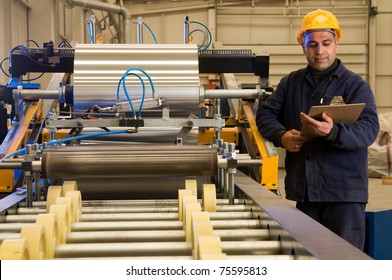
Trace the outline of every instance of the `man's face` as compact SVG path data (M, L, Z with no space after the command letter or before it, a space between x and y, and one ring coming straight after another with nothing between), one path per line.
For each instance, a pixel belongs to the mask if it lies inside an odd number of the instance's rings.
M334 34L328 31L322 30L324 31L318 31L310 32L304 35L303 42L303 50L307 60L309 64L312 68L320 71L326 69L333 64L336 58L336 54L338 43Z

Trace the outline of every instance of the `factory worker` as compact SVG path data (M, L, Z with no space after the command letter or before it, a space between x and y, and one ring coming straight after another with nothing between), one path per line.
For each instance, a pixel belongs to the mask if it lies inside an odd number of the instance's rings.
M341 60L336 57L342 34L337 18L328 11L318 9L309 13L303 18L297 40L303 51L308 63L307 67L292 72L282 78L276 89L260 107L257 113L257 125L262 136L273 142L275 146L286 148L285 167L286 171L285 184L286 199L296 201L296 207L358 248L363 250L365 238L365 209L368 198L368 185L367 148L374 142L379 131L379 126L374 95L368 83L361 77L346 68ZM356 122L350 124L342 121L335 121L325 112L318 118L312 118L307 114L312 106L336 104L366 103ZM352 113L347 111L347 117Z

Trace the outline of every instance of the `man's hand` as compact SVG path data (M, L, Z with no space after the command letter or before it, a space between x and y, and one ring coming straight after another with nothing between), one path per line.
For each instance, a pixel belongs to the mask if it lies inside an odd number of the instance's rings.
M324 137L329 135L332 129L334 124L332 118L330 118L327 114L323 113L321 116L322 120L320 121L319 121L313 118L302 112L300 114L300 118L303 126L302 130L302 134L308 137Z
M287 151L292 152L297 152L301 149L302 145L306 140L306 137L302 136L300 131L293 129L291 130L286 132L282 135L281 142L282 145Z

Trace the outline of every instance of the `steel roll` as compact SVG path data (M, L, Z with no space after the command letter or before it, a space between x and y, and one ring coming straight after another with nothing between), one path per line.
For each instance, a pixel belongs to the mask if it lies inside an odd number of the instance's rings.
M74 77L74 108L76 112L82 112L95 105L102 107L113 106L117 101L116 95L117 85L125 72L131 68L139 68L145 71L151 78L156 89L155 95L166 100L172 109L178 108L185 111L187 106L197 110L200 96L199 87L198 54L197 45L178 44L77 44L75 48ZM142 84L136 76L130 75L127 79L127 89L132 100L141 99L142 93ZM140 75L146 86L146 98L152 97L152 93L148 78L138 70L133 73ZM128 102L121 86L120 95L121 101Z
M141 177L172 176L212 176L216 174L217 170L217 156L216 151L205 149L179 148L179 149L155 151L149 150L143 150L143 147L139 147L139 150L114 150L110 151L100 150L74 151L60 152L62 150L44 152L42 158L42 174L44 178L118 178Z

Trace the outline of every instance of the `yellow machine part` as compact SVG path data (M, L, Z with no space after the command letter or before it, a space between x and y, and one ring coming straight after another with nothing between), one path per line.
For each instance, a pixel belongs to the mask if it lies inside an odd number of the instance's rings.
M251 107L247 104L243 104L243 112L250 127L247 129L250 139L254 146L254 149L260 153L260 156L263 162L260 172L261 184L268 189L273 190L278 190L278 183L277 185L278 178L278 155L271 155L269 154L265 144L265 141L260 134L258 130L254 116Z
M71 129L60 129L56 131L55 136L55 140L62 139L63 139L69 134L70 130ZM42 131L41 135L42 137L42 142L48 142L52 139L50 139L50 134L48 130L49 129L44 128Z
M10 154L24 147L31 133L30 125L32 121L39 123L42 119L42 101L40 100L32 103L27 111L21 124L18 128L16 135L13 140L12 144L6 153L6 154ZM13 191L14 185L14 170L0 170L0 192L4 192L9 193Z
M12 192L12 191L14 184L14 171L12 170L0 170L0 192Z
M237 127L223 127L221 131L221 137L225 142L234 143L237 145L239 144L239 132ZM199 131L198 136L198 140L199 144L208 144L213 143L214 139L215 133L214 129L208 128L203 132Z
M238 122L243 123L246 119L249 125L247 131L251 142L255 151L259 153L263 163L262 167L260 169L260 175L261 181L260 183L268 189L273 190L278 190L278 155L269 155L269 154L265 145L265 141L260 134L258 130L252 109L248 104L242 103L242 112L240 111L238 118ZM237 127L224 127L221 131L221 138L226 142L235 143L237 146L239 143L239 135L240 133ZM214 129L207 129L203 132L199 132L198 137L198 142L201 144L208 144L212 143L215 135Z

